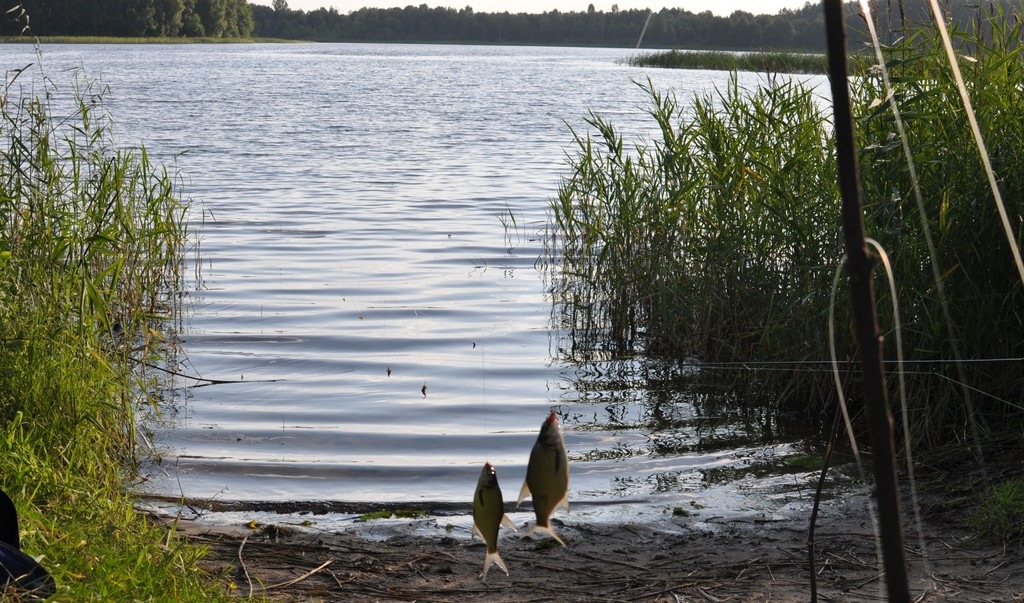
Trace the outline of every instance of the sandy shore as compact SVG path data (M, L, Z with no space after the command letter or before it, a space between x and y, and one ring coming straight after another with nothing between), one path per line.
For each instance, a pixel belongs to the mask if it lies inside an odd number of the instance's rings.
M486 583L479 579L484 553L483 543L470 539L466 516L450 510L415 519L368 522L334 532L276 522L214 526L202 519L177 522L182 537L210 548L203 566L222 577L224 587L242 597L260 593L278 601L563 602L802 602L811 600L807 513L717 517L712 509L701 509L687 515L640 517L633 521L591 523L566 514L554 525L568 545L563 548L550 540L530 541L505 530L499 547L511 573L507 576L493 567ZM1024 552L974 539L964 523L965 510L952 503L959 489L971 488L971 476L934 472L919 490L924 537L913 532L914 519L908 515L907 553L914 601L1000 602L1024 603ZM816 529L816 583L819 601L885 601L866 490L824 502Z

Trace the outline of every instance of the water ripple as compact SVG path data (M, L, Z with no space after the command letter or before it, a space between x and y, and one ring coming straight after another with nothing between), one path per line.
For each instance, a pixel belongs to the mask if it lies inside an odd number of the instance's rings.
M181 373L228 383L174 379L159 414L145 418L158 452L142 490L165 496L230 500L463 501L471 495L482 461L498 463L508 491L519 485L536 431L551 407L561 415L573 464L571 497L576 501L627 500L694 494L723 466L738 471L755 460L790 449L755 450L723 438L733 419L699 416L693 401L674 393L669 382L636 377L621 368L559 364L557 333L549 331L550 302L535 266L551 200L573 141L569 126L583 133L589 109L609 118L629 140L658 135L637 80L673 88L681 98L727 83L727 73L635 69L621 65L629 50L446 46L440 45L248 44L244 45L48 45L44 61L51 76L78 66L110 86L108 105L116 119L115 133L128 147L144 143L153 158L179 170L193 205L192 221L199 243L182 338ZM3 45L0 52L11 64L36 61L30 45Z

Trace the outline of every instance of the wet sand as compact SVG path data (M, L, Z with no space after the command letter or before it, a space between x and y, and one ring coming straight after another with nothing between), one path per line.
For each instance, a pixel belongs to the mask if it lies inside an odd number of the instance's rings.
M471 540L463 522L450 509L419 519L367 522L337 532L273 522L214 526L200 519L178 521L180 536L210 548L203 565L237 596L262 595L274 601L567 602L802 602L811 600L811 573L808 560L808 515L802 512L773 516L717 517L711 508L690 513L616 522L586 522L560 512L553 524L568 545L564 548L549 540L522 540L509 530L503 530L499 549L511 572L508 576L493 567L486 582L479 579L485 548L479 539ZM1000 602L1024 603L1024 551L976 540L966 525L966 500L983 486L972 473L924 472L919 492L924 537L913 531L914 517L908 516L907 553L914 601ZM815 567L819 601L878 601L886 600L867 503L867 487L840 500L823 501L817 525ZM442 528L450 517L459 527Z

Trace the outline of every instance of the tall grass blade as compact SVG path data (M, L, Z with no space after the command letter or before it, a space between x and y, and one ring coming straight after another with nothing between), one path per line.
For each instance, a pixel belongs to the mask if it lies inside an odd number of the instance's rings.
M941 37L956 83L977 148L1000 218L1021 283L1024 286L1024 267L1017 241L1018 237L1014 235L1003 200L982 134L978 125L976 115L960 69L957 57L954 52L947 27L941 11L936 0L930 0L930 4L935 21L936 27Z

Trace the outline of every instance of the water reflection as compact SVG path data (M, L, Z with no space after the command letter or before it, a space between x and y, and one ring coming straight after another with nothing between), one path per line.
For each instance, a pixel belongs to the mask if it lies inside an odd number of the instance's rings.
M145 143L151 157L180 170L194 204L192 227L201 234L193 268L202 277L186 292L180 356L169 367L183 376L171 380L161 405L143 421L155 448L141 493L227 503L304 501L356 504L384 500L422 504L462 503L471 496L482 462L489 459L512 491L522 481L529 451L548 409L557 409L573 464L570 499L588 504L706 496L705 472L733 466L740 481L757 476L741 470L750 459L792 456L799 448L781 439L773 422L747 410L727 392L693 389L694 365L605 357L570 363L553 324L542 259L548 205L564 169L571 126L582 132L589 109L608 117L632 140L658 133L637 82L649 78L683 98L727 82L727 73L637 69L621 64L629 50L324 44L238 45L51 45L43 56L49 75L80 66L89 75L102 74L119 138L127 147ZM37 60L28 45L5 45L0 54L10 65Z
M743 404L734 391L706 385L715 378L691 362L678 363L642 357L598 362L584 362L575 366L565 391L575 393L575 401L581 406L565 412L564 422L584 431L614 431L633 430L647 434L647 448L641 453L664 455L720 450L752 443L772 441L779 430L778 420L760 406ZM808 434L796 428L785 433L786 439L797 439Z

